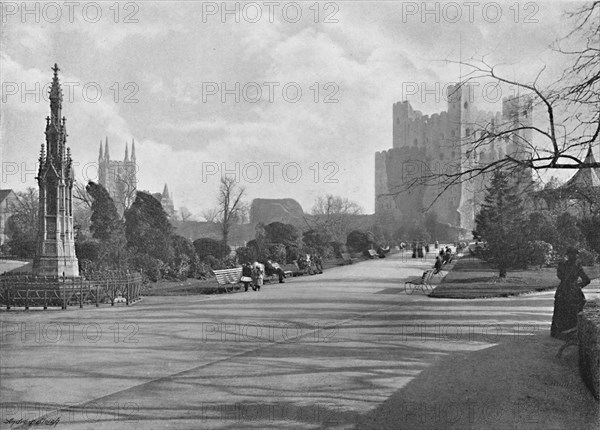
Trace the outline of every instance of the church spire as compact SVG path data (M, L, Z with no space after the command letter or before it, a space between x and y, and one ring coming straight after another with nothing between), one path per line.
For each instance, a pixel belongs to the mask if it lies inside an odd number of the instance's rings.
M128 144L126 141L125 156L124 161L127 162L129 162Z
M102 140L100 140L99 152L99 156L98 158L100 162L103 158L103 155Z
M110 160L109 147L108 141L108 137L106 137L105 140L105 150L104 152L105 158L107 161Z
M165 184L162 195L164 196L162 197L167 199L170 198L168 187L166 183Z
M135 147L135 142L133 138L132 139L132 149L131 160L134 164L136 162Z
M50 103L51 111L51 120L52 124L56 125L60 125L62 106L63 95L58 76L58 71L60 71L56 63L52 69L54 74L49 94Z

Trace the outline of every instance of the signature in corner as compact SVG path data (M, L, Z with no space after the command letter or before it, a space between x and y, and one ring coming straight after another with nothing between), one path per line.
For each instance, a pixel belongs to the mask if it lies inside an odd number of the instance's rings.
M26 425L30 427L37 426L49 426L56 427L60 421L60 416L52 419L44 417L33 419L26 419L22 418L18 419L12 418L5 418L2 423L10 425L10 429L17 425Z

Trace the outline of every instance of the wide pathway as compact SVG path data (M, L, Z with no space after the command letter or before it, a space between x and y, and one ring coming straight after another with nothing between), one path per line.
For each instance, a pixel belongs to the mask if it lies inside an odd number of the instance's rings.
M284 284L266 285L261 291L217 296L150 297L130 308L121 306L60 311L1 312L0 367L0 428L20 428L23 422L37 419L36 426L76 429L172 429L233 428L256 429L365 428L416 429L420 428L525 429L593 428L595 403L576 374L576 349L567 350L564 360L553 359L560 342L547 337L552 310L552 293L539 293L520 298L459 301L404 294L402 282L432 265L433 260L419 261L398 255L332 269L321 275L291 279ZM551 393L561 396L558 406L546 400ZM544 369L551 365L551 381ZM568 413L572 403L579 409Z

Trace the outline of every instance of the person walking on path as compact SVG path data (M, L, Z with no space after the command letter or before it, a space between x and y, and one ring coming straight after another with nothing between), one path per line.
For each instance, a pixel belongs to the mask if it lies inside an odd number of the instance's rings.
M256 291L260 291L261 286L263 286L264 278L264 272L265 274L264 266L260 263L256 261L253 266L253 275L252 277L254 281L253 290Z
M242 267L242 275L241 279L240 279L244 286L245 291L247 292L250 285L253 281L252 276L252 269L249 263L245 263Z
M564 332L577 326L577 314L582 310L586 300L584 295L581 289L590 284L590 279L584 271L581 265L577 260L578 250L570 246L566 252L567 260L561 261L558 266L557 273L560 283L555 294L554 310L551 328L551 336L557 338L562 338Z

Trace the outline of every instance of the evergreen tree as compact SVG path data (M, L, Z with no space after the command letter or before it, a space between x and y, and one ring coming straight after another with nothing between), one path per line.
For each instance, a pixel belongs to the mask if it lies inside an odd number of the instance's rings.
M168 219L167 215L159 201L148 193L141 192L137 192L135 201L125 213L125 230L128 247L135 253L139 255L146 255L161 262L166 264L170 263L174 256L172 242L173 228ZM143 261L151 261L147 259Z
M86 187L87 193L92 197L93 201L91 207L92 211L90 229L94 238L102 240L107 240L117 234L124 234L124 227L113 200L110 196L108 192L103 186L90 181Z
M97 240L97 255L95 259L95 264L97 269L106 267L113 268L122 268L126 266L126 255L125 248L126 242L124 225L119 215L114 202L107 191L103 186L90 181L86 187L87 192L93 200L91 206L90 230L93 238ZM80 244L79 249L84 249L87 247Z
M286 224L279 222L272 222L264 227L266 236L267 243L278 243L282 244L286 246L299 246L300 233L297 228L290 224Z
M480 238L487 242L487 246L482 255L485 260L493 264L498 268L500 277L505 278L508 269L523 267L527 262L527 238L525 234L526 220L523 201L520 192L521 187L516 183L505 173L501 171L497 171L486 190L487 194L479 212L476 217L476 231L473 232L475 237Z

